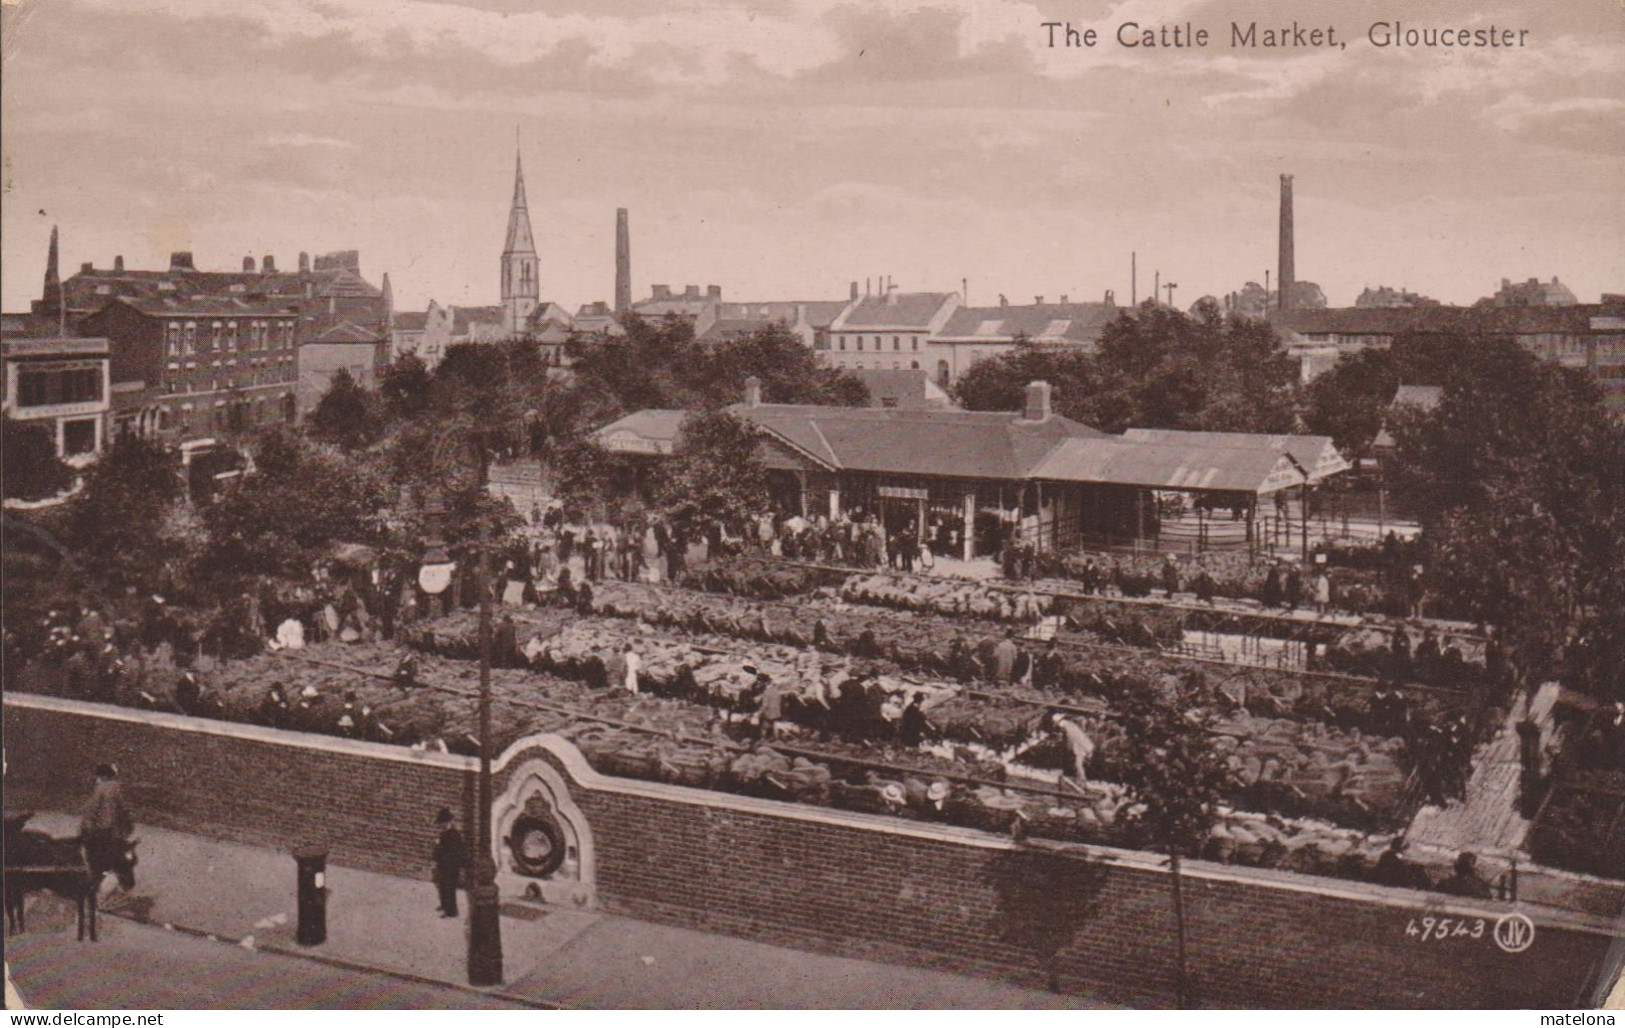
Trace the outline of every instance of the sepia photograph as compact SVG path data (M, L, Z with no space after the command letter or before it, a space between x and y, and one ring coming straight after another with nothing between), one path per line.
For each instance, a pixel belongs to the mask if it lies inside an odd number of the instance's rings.
M7 1009L64 1013L11 1024L188 1024L186 1011L835 1011L1159 1011L1522 1012L1517 1023L1611 1025L1625 998L1625 2L1441 0L1423 6L1325 0L0 0L0 289L5 968Z

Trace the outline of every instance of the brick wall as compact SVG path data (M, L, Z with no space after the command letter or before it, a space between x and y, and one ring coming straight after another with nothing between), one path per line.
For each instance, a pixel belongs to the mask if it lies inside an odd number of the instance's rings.
M969 831L596 776L567 743L508 754L498 761L497 795L511 769L540 754L564 776L593 836L598 902L610 911L823 951L924 963L1043 984L1036 930L1062 919L1072 937L1056 964L1063 987L1130 1004L1171 1004L1176 967L1170 875L1146 853L1017 848L1001 838ZM119 763L143 822L283 849L308 840L327 844L336 863L420 875L435 834L429 818L439 805L461 810L470 824L475 783L471 760L59 701L6 698L7 790L68 802L84 796L87 766L109 758ZM1184 877L1191 986L1204 1004L1257 1006L1574 1006L1592 1002L1611 938L1601 931L1534 915L1540 929L1534 947L1519 955L1504 954L1488 937L1502 906L1489 904L1485 937L1420 942L1404 933L1412 917L1479 912L1424 894L1191 862Z

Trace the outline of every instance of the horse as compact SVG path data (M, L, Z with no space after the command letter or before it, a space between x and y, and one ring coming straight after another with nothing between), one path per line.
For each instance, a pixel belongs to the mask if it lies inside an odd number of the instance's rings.
M40 831L7 831L4 877L4 902L10 935L25 931L24 900L29 892L49 890L75 903L77 915L78 941L84 941L88 921L90 941L98 941L96 915L100 886L105 874L113 873L124 890L134 889L137 839L132 839L115 848L87 847L79 837L55 838Z

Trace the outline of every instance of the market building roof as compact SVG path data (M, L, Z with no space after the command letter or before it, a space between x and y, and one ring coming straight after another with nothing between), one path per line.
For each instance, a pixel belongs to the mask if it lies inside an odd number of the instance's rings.
M1349 469L1350 465L1337 450L1328 436L1281 434L1277 435L1129 428L1122 438L1132 442L1145 442L1198 448L1239 450L1275 454L1286 453L1308 473L1310 482L1316 482ZM1302 473L1292 485L1302 483Z
M1284 450L1220 448L1182 442L1154 442L1125 438L1072 439L1061 444L1034 471L1032 478L1053 481L1109 484L1156 489L1191 491L1219 491L1266 494L1301 484L1304 476Z

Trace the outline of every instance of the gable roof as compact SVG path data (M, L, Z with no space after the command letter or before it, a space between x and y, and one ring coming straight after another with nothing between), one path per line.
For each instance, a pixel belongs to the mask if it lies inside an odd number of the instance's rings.
M957 293L922 292L918 293L895 293L890 296L870 296L850 305L832 322L831 329L890 329L929 330L950 304L957 302Z
M393 326L396 330L405 331L422 331L427 328L427 312L401 312L393 315Z
M1278 435L1129 428L1122 435L1126 441L1210 449L1238 450L1278 455L1285 452L1307 472L1312 483L1348 469L1349 465L1337 450L1328 436L1297 435L1288 434Z
M1302 476L1285 452L1262 449L1233 449L1191 444L1141 441L1126 438L1080 438L1065 441L1035 469L1032 477L1046 480L1111 484L1170 490L1218 490L1262 494L1301 484Z
M1032 469L1063 439L1087 436L1100 437L1102 433L1056 414L1042 421L1025 421L1019 413L910 408L860 408L765 404L752 407L740 404L727 408L819 464L832 469L908 475L1015 480L1031 477Z
M846 372L862 381L869 393L872 406L921 407L955 407L945 392L931 378L928 372L922 369L905 369L853 368ZM893 401L889 406L887 400Z
M1419 385L1406 385L1402 384L1398 388L1392 401L1392 405L1405 404L1416 406L1423 410L1430 411L1437 407L1442 397L1443 387Z
M1104 329L1124 309L1102 303L1080 303L1076 304L1043 304L969 308L958 308L933 339L944 341L1009 341L1021 334L1037 343L1069 343L1083 345L1096 343Z

